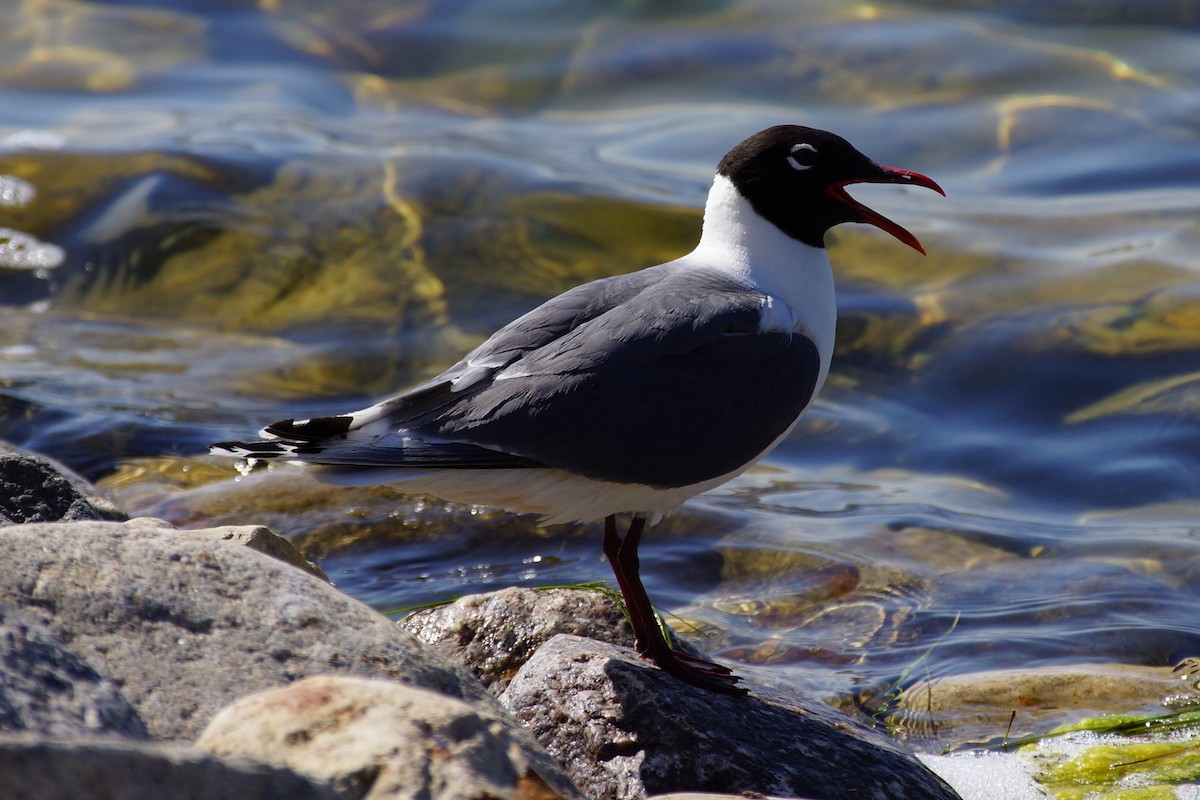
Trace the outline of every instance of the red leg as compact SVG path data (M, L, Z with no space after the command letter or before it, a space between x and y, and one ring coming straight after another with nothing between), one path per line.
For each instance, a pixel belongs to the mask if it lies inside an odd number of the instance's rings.
M653 627L657 628L657 620L654 616L652 608L644 608L641 604L641 599L636 591L631 591L626 575L622 567L622 551L624 542L617 532L615 515L610 515L605 519L604 552L612 568L624 600L629 621L633 630L636 650L642 655L647 655L644 644L651 637L646 628L646 622L648 615L653 621Z
M740 679L727 668L707 660L672 650L663 633L640 578L640 563L637 550L646 521L644 517L634 515L624 541L617 534L615 514L605 519L604 551L609 560L623 596L635 638L635 647L639 654L650 659L663 670L695 686L725 693L743 695L747 691L735 685Z

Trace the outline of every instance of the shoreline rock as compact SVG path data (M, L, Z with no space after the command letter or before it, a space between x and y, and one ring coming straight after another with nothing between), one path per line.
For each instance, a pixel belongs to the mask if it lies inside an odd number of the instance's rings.
M89 520L123 521L129 518L115 504L85 479L58 462L7 443L0 442L0 526L26 523Z
M813 797L822 800L956 800L954 791L905 749L832 708L798 698L799 711L756 697L752 680L747 682L752 693L745 697L716 694L684 684L639 658L630 649L569 635L557 635L539 649L513 679L499 699L567 769L568 775L599 800L635 800L669 791Z
M411 796L442 800L487 796L505 800L632 800L667 791L773 792L822 800L901 799L954 800L958 796L910 753L823 704L719 696L682 684L641 660L627 646L630 632L612 599L594 592L509 590L467 598L399 625L336 589L285 540L256 525L189 531L147 518L118 522L75 481L47 479L52 463L19 453L16 474L51 489L50 499L5 519L64 517L76 520L0 525L6 569L0 571L0 627L8 636L0 669L0 698L17 711L0 715L0 785L19 786L23 799L87 795L89 785L120 793L139 780L162 782L166 798L267 797L285 785L294 798ZM80 764L79 780L36 774L56 761ZM440 648L465 662L503 698L503 703ZM207 728L199 741L217 755L186 745ZM345 758L317 765L335 751Z
M154 739L191 740L220 708L248 693L287 684L307 675L341 673L396 680L472 701L495 702L466 669L431 651L385 617L308 573L225 539L221 533L197 534L172 528L156 520L140 519L127 522L40 523L0 528L0 540L6 552L6 570L0 570L0 606L21 609L42 623L101 673L115 679L143 717Z
M0 606L0 730L25 732L60 738L109 734L131 739L150 740L150 735L143 720L113 681L99 673L82 658L60 642L47 625L16 609Z
M339 675L377 679L421 688L509 719L509 734L525 744L538 775L562 798L581 797L561 769L467 670L424 646L401 627L313 575L225 538L220 529L199 535L169 527L157 520L139 519L125 523L103 522L41 523L0 528L8 568L0 572L0 608L17 609L43 625L97 671L116 683L157 741L191 741L222 708L253 692L286 686L308 676Z
M333 790L292 771L243 758L218 758L200 749L184 745L104 739L60 739L0 733L0 783L10 800L84 800L88 798L120 798L124 800L216 800L223 797L244 800L345 800Z
M621 609L612 598L597 591L569 589L547 589L508 588L481 594L469 595L446 605L417 611L398 623L423 642L468 668L494 695L499 696L524 663L547 641L555 635L565 633L626 646L633 645L632 632Z
M513 736L515 725L511 717L437 693L388 681L317 675L280 688L249 695L220 711L197 741L197 747L222 756L248 756L272 765L289 768L334 788L343 796L370 800L422 800L433 795L444 800L550 800L554 798L582 800L582 794L562 784L556 787L546 782L535 765L541 756L531 752L525 737Z

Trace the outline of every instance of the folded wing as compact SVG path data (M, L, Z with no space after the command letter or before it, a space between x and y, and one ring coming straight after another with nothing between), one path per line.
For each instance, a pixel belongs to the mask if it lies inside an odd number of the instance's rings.
M272 441L239 445L246 454L224 445L225 451L271 458L270 447L288 450L287 457L328 465L424 469L553 467L607 481L663 487L686 486L733 472L759 457L790 428L811 399L821 367L817 350L808 338L790 333L759 331L762 300L718 275L685 274L666 266L579 286L510 324L436 379L355 414L301 421L283 420L264 429Z

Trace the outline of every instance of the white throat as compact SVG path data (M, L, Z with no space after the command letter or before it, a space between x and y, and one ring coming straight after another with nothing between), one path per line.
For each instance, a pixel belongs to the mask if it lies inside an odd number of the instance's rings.
M788 236L758 214L728 178L717 174L709 193L705 210L702 236L695 250L683 259L705 267L719 270L767 296L760 330L788 330L808 336L818 348L822 365L818 388L824 381L832 355L836 322L836 303L832 271L826 250L805 244Z

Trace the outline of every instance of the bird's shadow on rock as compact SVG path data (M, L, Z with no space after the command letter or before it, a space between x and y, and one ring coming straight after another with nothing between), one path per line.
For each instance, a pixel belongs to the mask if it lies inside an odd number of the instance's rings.
M792 708L755 696L753 684L749 696L725 695L690 686L634 658L613 658L603 667L621 705L621 724L643 753L639 774L647 795L686 791L794 796L823 800L863 799L902 800L919 797L928 800L959 800L955 792L906 750L840 712L825 705L796 698Z

